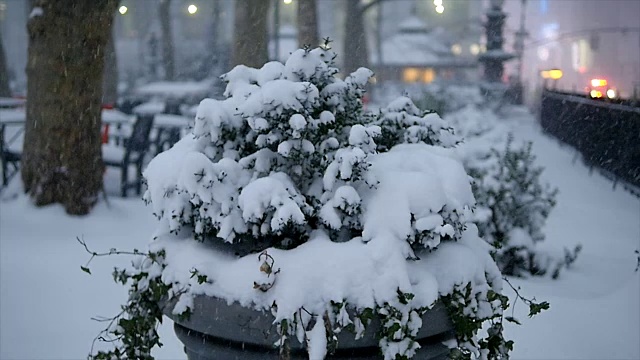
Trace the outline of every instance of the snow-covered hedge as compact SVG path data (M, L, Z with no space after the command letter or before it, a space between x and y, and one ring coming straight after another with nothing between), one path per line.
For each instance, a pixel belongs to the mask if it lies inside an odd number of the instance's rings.
M513 346L502 337L501 315L507 300L501 295L502 277L490 254L491 247L478 236L472 213L475 202L468 176L453 147L458 141L449 124L434 113L421 112L408 98L399 98L375 114L363 113L361 97L372 72L362 67L343 80L335 78L334 54L327 48L295 51L285 64L271 61L258 70L239 65L222 78L228 83L223 101L207 99L200 104L192 133L167 151L155 157L144 173L149 188L144 196L161 222L147 258L132 272L121 272L121 281L128 275L133 282L130 297L144 305L147 312L156 316L161 309L152 302L159 291L179 298L173 314L189 316L196 295L212 296L274 314L281 336L280 347L292 336L308 347L310 358L321 358L336 344L332 334L347 328L358 338L373 313L380 317L384 328L379 343L385 359L411 358L420 346L415 340L424 313L440 300L447 307L456 327L457 355L499 358ZM227 243L239 250L235 257L211 245ZM487 322L493 324L486 338L478 339L478 331ZM144 310L127 308L129 319L143 316ZM117 351L132 354L140 350L126 344ZM149 329L147 344L157 344L157 335ZM115 331L121 335L129 331L122 326Z
M539 249L537 244L545 239L542 229L549 214L555 205L557 191L541 179L542 167L536 164L535 157L531 151L531 143L515 145L508 125L500 121L492 110L474 105L469 105L458 111L448 114L446 118L464 135L464 144L459 149L467 172L473 177L473 192L477 202L475 214L480 236L495 247L494 257L503 274L517 276L550 274L556 278L561 269L570 265L575 259L580 249L578 245L572 252L566 249L561 257Z

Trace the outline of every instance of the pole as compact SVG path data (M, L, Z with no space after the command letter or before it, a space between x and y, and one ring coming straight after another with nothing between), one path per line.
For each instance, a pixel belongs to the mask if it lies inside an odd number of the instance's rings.
M383 13L383 8L384 4L378 4L378 11L376 19L376 25L377 29L376 34L376 46L378 61L378 68L382 67L383 63L382 39L382 35Z
M520 85L522 82L523 61L524 53L524 43L525 39L528 35L525 29L526 6L527 0L521 0L520 28L518 32L516 32L516 38L515 49L518 57L517 72L517 80Z
M280 26L280 0L275 0L274 15L274 52L275 52L274 56L274 60L279 61L280 43L280 36L279 32Z

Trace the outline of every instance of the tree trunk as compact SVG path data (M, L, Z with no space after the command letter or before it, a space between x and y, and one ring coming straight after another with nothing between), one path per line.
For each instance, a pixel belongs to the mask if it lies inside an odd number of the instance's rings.
M115 105L118 97L118 82L119 82L115 42L113 31L110 31L105 53L105 59L102 103Z
M10 97L11 93L9 85L9 80L7 64L3 45L1 32L0 35L0 97Z
M317 7L316 0L299 0L298 3L297 13L298 35L298 46L301 47L308 45L312 48L317 47L320 43L318 32Z
M60 202L69 214L86 215L96 202L98 194L102 187L103 167L100 142L102 85L104 66L104 53L118 0L77 1L73 0L40 0L35 3L40 9L28 22L29 41L27 71L27 94L25 136L22 163L22 178L26 192L30 194L37 206Z
M170 14L171 0L160 0L159 12L162 36L163 65L165 74L165 80L175 80L175 53L172 32L171 16Z
M264 0L235 0L235 22L234 45L232 59L232 66L241 64L252 67L259 68L268 61L268 39L267 16L270 1Z
M363 10L360 5L360 0L346 0L345 32L344 43L344 58L343 71L346 76L360 67L368 67L368 50L367 41L364 24Z
M220 0L211 0L212 9L211 10L211 15L210 32L207 44L209 48L211 61L214 63L216 62L219 56L218 54L220 45L219 37L220 37L222 28L220 22L221 17L220 14L222 10L222 5Z

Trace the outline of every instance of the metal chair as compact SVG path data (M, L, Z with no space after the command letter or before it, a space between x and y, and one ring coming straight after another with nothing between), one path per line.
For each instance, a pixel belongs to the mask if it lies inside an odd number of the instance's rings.
M190 125L190 119L187 117L179 115L167 114L156 114L154 117L154 128L155 134L151 135L152 142L150 150L154 156L170 148L182 138L184 132Z
M137 195L141 195L142 181L142 168L144 163L145 157L150 145L149 135L153 125L153 116L138 116L135 123L130 137L124 141L124 148L109 144L102 145L103 163L107 166L116 167L121 170L121 196L126 198L128 189L135 188ZM129 182L128 172L131 165L135 165L136 169L136 180L133 182Z
M9 143L5 141L5 134L6 124L0 124L0 161L2 169L2 187L6 187L11 178L16 175L19 171L19 164L21 160L21 152L12 149L8 146ZM12 139L13 141L22 131L19 131ZM13 167L13 170L10 172L9 166Z

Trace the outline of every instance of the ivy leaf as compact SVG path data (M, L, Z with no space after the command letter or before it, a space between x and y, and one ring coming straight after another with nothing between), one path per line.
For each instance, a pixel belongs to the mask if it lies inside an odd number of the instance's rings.
M91 274L90 269L86 267L82 266L80 266L81 270L89 274L90 276Z
M513 323L520 325L522 325L518 320L513 317L509 316L508 316L504 318L506 319L504 320L508 320L506 321Z
M456 360L461 359L465 359L466 357L464 353L459 349L457 348L453 348L452 350L451 348L449 355L449 359Z

